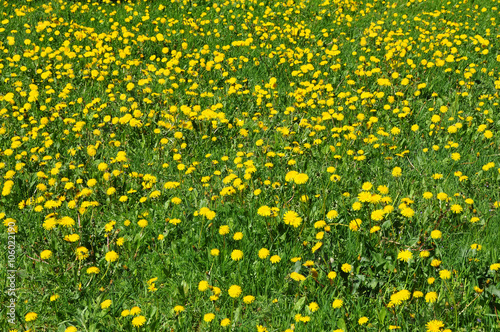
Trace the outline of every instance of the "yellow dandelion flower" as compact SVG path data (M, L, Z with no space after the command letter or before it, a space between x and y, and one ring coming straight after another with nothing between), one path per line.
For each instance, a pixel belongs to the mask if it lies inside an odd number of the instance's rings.
M118 253L115 252L115 251L111 251L107 253L106 252L105 259L108 262L115 262L119 257Z
M426 258L430 256L430 252L426 250L425 250L421 252L420 252L419 256L422 258Z
M137 306L134 306L134 307L130 309L130 315L136 315L141 313L141 309Z
M70 217L65 216L67 217L62 217L62 218L58 220L58 224L65 227L73 227L75 224L75 220Z
M103 301L100 305L101 309L106 309L110 307L112 303L112 300L108 300L110 299Z
M77 234L69 234L71 235L66 235L64 238L65 241L70 242L77 242L80 238L81 237Z
M34 312L30 312L25 315L25 321L28 322L36 320L38 316L38 314Z
M52 251L48 250L45 250L40 253L40 258L44 260L45 260L49 259L52 255Z
M431 233L431 238L434 239L440 239L442 236L442 232L438 230L433 230Z
M342 307L343 303L343 300L339 299L335 299L332 304L332 307L336 309Z
M362 317L358 320L358 324L361 325L363 325L367 323L369 319L366 317Z
M78 260L83 260L89 257L88 249L87 248L82 246L83 247L79 247L75 250L76 254Z
M290 275L290 279L291 278L296 281L302 281L306 279L306 277L296 272L292 272Z
M244 297L243 298L244 303L249 304L253 303L255 299L255 297L251 295L248 295Z
M336 210L332 210L328 212L326 216L329 220L330 218L330 220L335 218L338 217L338 212Z
M438 332L442 330L440 329L444 327L443 321L433 320L432 320L427 323L426 322L426 326L427 332Z
M363 205L359 202L355 202L352 204L352 208L354 211L358 211L361 210L362 206Z
M410 297L411 293L407 290L404 289L391 295L390 299L390 303L394 305L399 305L404 301L408 300Z
M134 317L132 320L132 324L134 327L138 327L143 326L146 322L146 317L141 315L140 316Z
M362 222L361 219L354 219L356 220L352 220L349 224L349 228L350 230L355 232L359 230L360 227Z
M207 282L209 281L203 280L199 282L198 286L198 290L202 292L203 292L209 289L210 287L209 283Z
M495 271L499 270L500 268L500 263L495 263L491 265L490 266L490 270Z
M453 213L457 214L461 214L459 213L463 212L463 208L462 206L458 204L453 204L455 205L452 205L450 209Z
M230 297L235 298L239 297L241 295L242 291L241 287L237 285L233 285L228 289L228 293Z
M341 270L345 272L346 273L350 272L352 269L352 265L351 265L347 263L346 263L341 266Z
M413 255L410 250L399 251L397 259L402 260L400 261L408 262L411 258L412 260Z
M169 220L169 223L174 225L174 226L179 224L180 222L181 224L181 220L176 218L173 218Z
M301 219L296 212L292 211L287 211L283 216L283 220L285 224L290 225L296 228L299 227L302 221L302 217Z
M280 256L276 255L272 255L274 256L271 256L270 260L272 264L275 264L281 261L281 260Z
M423 194L423 198L425 199L429 199L433 197L433 194L430 192L426 192Z
M451 278L451 273L450 271L445 269L446 270L443 270L439 271L439 275L442 280L446 280Z
M448 199L448 195L446 194L447 193L441 192L436 195L438 196L436 196L438 200L443 201Z
M268 249L264 248L263 248L259 250L258 255L260 259L265 259L269 256L270 252Z
M308 307L311 312L315 312L315 311L319 310L319 305L315 302L311 302L308 306Z
M425 301L429 303L433 303L437 301L438 295L436 292L428 292L425 296Z
M402 174L402 169L399 167L394 167L392 171L392 176L395 177L400 177Z
M186 309L182 306L179 305L175 306L173 310L174 310L174 312L178 314L179 313L184 311Z
M299 185L307 182L309 178L307 174L303 173L298 173L293 179L294 183Z
M205 314L203 319L204 319L205 322L211 322L215 317L216 316L212 313L208 313L206 314Z
M420 291L414 291L413 296L413 298L419 298L423 297L423 293Z
M228 234L230 230L228 225L221 225L219 229L219 233L220 235L224 235Z
M100 271L101 270L97 267L89 267L89 269L88 267L86 271L87 273L88 274L98 274Z
M371 214L371 219L375 221L381 221L384 217L385 213L384 210L380 210L374 210Z
M265 327L261 325L260 325L255 326L257 327L257 332L268 332L268 329Z
M293 181L295 177L299 174L297 171L289 171L285 176L285 181L289 182Z
M435 267L436 268L440 266L441 262L440 260L434 259L431 262L431 266Z
M236 249L232 251L231 255L231 259L234 261L238 261L242 259L244 255L243 252L243 251Z
M414 210L408 207L404 208L401 212L402 215L408 218L409 218L413 217L415 213Z
M272 216L271 215L271 209L267 206L262 206L258 209L257 214L264 217Z

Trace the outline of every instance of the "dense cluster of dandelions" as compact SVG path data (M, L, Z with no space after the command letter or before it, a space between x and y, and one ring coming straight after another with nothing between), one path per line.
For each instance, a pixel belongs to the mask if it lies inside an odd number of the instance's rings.
M2 238L16 233L19 296L13 330L59 329L68 332L83 331L91 320L102 331L112 326L118 330L159 328L219 330L251 326L257 331L310 330L409 329L412 325L430 332L492 328L491 302L500 287L500 262L492 260L491 229L497 229L499 161L498 113L500 82L496 2L480 1L476 4L422 0L398 2L340 0L263 2L257 1L90 1L84 2L47 1L6 2L0 25L0 73L0 220L6 228ZM27 294L50 291L46 301Z

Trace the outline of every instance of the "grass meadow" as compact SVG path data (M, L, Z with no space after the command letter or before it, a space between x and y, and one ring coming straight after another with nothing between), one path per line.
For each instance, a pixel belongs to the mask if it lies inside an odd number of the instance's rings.
M1 331L214 331L301 332L394 331L459 332L500 330L500 22L499 1L489 0L361 0L188 0L126 1L3 0L0 12L0 262Z

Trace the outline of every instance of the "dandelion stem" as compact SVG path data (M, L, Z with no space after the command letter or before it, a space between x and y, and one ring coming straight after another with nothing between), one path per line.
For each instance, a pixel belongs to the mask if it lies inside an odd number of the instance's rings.
M199 240L198 244L198 248L200 248L201 242L202 231L204 226L205 221L205 217L203 217L202 224L200 228Z
M109 269L110 265L109 261L107 267L107 268L104 275L102 277L99 282L99 283L103 280L107 273Z

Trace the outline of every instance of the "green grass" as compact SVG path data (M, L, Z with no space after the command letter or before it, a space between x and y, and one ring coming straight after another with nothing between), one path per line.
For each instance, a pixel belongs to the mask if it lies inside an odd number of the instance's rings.
M147 1L123 2L5 1L0 17L0 218L6 229L0 235L4 248L0 255L6 267L9 263L8 241L15 237L15 315L13 324L8 321L10 271L0 270L3 289L0 328L6 331L307 331L491 331L500 328L499 232L500 180L499 54L498 3L493 1L296 1ZM233 250L242 250L243 258L236 261ZM241 287L241 295L228 290L234 285ZM343 301L339 309L331 306L338 298Z

